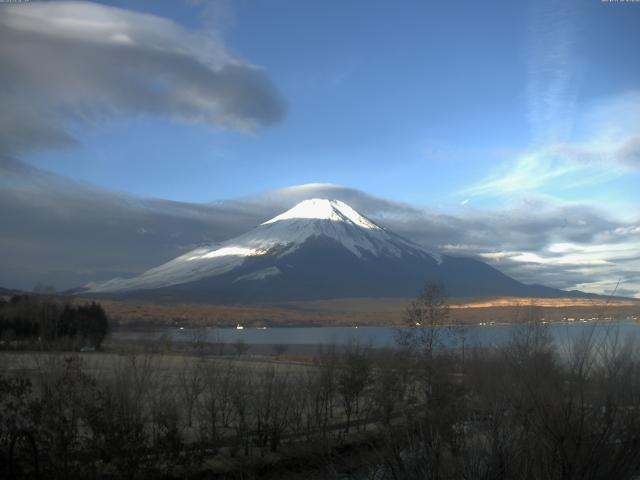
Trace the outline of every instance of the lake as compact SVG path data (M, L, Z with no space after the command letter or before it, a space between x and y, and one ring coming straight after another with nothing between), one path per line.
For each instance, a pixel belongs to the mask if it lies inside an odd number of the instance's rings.
M326 345L330 344L343 345L353 342L379 347L393 346L400 327L278 327L265 329L251 328L238 329L232 328L223 328L185 329L171 328L146 332L128 331L116 332L114 336L123 340L143 340L158 339L164 336L178 342L187 342L200 341L216 343L232 343L241 341L247 344L264 345ZM554 342L564 344L589 334L593 333L599 338L615 336L621 339L640 336L640 323L633 320L601 321L544 324ZM506 343L520 327L515 325L473 325L465 327L464 333L454 327L435 327L444 344L452 346L460 342L460 334L464 334L466 346L492 346Z

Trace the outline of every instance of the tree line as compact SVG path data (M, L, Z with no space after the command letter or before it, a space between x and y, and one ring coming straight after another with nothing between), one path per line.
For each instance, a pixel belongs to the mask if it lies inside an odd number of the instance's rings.
M100 348L109 328L108 318L101 305L94 302L75 305L61 301L53 297L47 297L31 295L15 295L6 300L0 298L0 338L5 346L25 346L38 344L44 347L56 345L65 348L79 348L85 346Z

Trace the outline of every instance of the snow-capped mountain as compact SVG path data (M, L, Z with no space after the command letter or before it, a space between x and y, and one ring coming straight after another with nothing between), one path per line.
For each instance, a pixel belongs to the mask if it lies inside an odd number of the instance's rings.
M342 201L322 199L310 199L263 223L246 233L217 245L198 248L133 278L113 280L87 285L87 293L96 294L151 296L205 300L242 300L271 301L366 296L414 296L426 281L442 281L452 295L533 295L556 296L568 293L544 287L523 285L478 260L445 256L429 252L420 246L385 229L363 216Z

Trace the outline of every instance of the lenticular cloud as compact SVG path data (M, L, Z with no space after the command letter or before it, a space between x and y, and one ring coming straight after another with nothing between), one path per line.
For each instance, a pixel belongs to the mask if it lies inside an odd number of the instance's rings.
M263 70L233 56L216 36L186 29L167 19L85 2L35 2L0 5L0 82L3 86L0 98L3 108L0 114L0 152L13 153L34 148L50 148L72 143L73 139L62 126L72 122L91 123L118 116L145 115L162 116L219 127L250 131L273 124L283 116L284 106L278 94Z

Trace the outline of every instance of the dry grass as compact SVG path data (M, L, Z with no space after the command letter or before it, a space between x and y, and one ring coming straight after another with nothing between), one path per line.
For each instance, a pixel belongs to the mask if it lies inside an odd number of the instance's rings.
M175 386L186 364L224 369L229 366L240 368L246 372L258 373L273 368L289 374L298 374L305 371L309 367L300 361L309 359L306 357L296 356L279 361L273 361L267 358L257 357L242 357L238 358L192 355L178 352L154 353L149 352L139 353L133 353L129 351L116 353L108 352L81 353L57 352L44 352L26 351L22 352L0 351L0 373L11 375L21 374L31 378L39 374L46 374L51 368L69 357L78 358L82 363L84 371L96 378L112 377L126 370L130 370L132 359L137 361L138 368L143 365ZM290 361L295 357L296 362Z
M237 305L182 303L168 304L139 302L135 301L99 300L112 320L127 328L176 325L194 327L205 326L230 327L239 323L249 327L264 326L317 326L394 325L402 324L405 310L411 299L397 298L350 298L313 301L290 302L273 305ZM608 300L604 299L562 298L553 299L539 298L500 297L477 299L451 299L451 322L470 324L489 321L499 323L516 323L526 310L533 306L539 309L541 316L550 321L561 321L565 318L584 318L603 317L626 318L640 316L640 302L629 299Z

